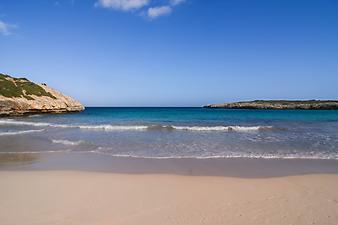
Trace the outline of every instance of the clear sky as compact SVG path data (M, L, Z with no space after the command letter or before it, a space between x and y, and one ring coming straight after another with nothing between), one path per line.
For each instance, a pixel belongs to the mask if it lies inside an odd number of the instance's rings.
M87 106L196 106L227 101L262 99L338 99L338 0L332 0L85 0L0 0L0 72L45 83L80 100Z

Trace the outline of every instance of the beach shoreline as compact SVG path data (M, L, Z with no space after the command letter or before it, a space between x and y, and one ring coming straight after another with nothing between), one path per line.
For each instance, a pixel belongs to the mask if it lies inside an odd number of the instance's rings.
M28 154L24 153L6 154L0 154L0 171L43 171L48 170L52 171L63 170L116 173L127 174L166 174L177 175L200 176L217 176L247 178L261 178L291 176L297 175L314 174L323 174L338 173L338 160L320 159L283 159L239 158L162 158L164 159L154 158L118 157L89 153L73 153L44 153Z

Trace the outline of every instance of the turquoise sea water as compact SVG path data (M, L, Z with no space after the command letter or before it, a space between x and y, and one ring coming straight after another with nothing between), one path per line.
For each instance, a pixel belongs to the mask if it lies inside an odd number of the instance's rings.
M36 115L18 118L0 118L0 153L37 153L41 152L52 153L57 152L90 153L110 156L160 158L218 158L246 157L251 158L299 158L338 159L338 111L274 110L239 110L188 108L87 108L83 113L52 115Z

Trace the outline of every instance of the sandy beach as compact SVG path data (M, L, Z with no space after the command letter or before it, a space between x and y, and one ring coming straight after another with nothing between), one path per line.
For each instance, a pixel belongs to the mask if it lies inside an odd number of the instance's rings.
M0 0L0 225L338 225L338 0L319 1L225 0L42 0L38 1Z
M270 224L281 225L292 224L303 225L314 224L329 225L336 224L338 220L338 174L325 174L290 176L271 178L240 178L209 176L191 176L156 174L124 174L76 171L0 171L0 225L38 225L47 224L60 225L70 224L75 225L142 224L208 224L212 225L221 224Z

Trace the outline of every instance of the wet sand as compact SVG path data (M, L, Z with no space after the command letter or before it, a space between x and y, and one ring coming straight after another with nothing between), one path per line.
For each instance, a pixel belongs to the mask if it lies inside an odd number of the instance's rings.
M0 171L0 225L31 225L44 224L63 225L67 224L78 225L107 225L113 224L120 225L179 224L186 225L207 224L211 225L222 224L252 224L256 225L269 224L281 225L292 224L302 225L315 224L327 225L338 224L338 174L324 174L280 177L272 178L241 178L214 176L192 176L157 174L123 174L77 171Z
M256 159L240 158L226 159L222 158L206 159L187 158L179 159L175 158L171 159L136 158L126 157L114 157L103 155L84 153L66 153L42 154L0 154L0 170L17 170L30 171L61 170L105 172L131 174L169 174L199 176L219 176L249 178L262 178L309 174L338 173L338 160L300 159Z

